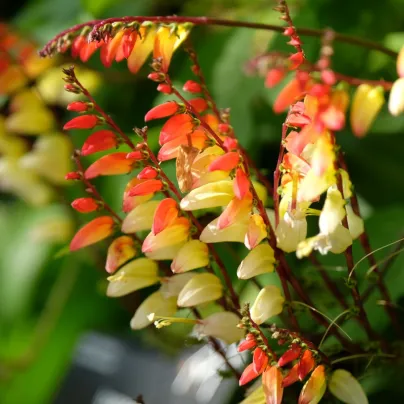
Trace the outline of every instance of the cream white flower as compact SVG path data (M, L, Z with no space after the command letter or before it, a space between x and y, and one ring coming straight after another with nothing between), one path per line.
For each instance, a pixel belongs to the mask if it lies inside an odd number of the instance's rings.
M274 265L275 261L274 252L270 245L265 243L259 245L249 252L249 253L245 258L240 264L237 270L237 275L239 279L249 279L255 276L265 273L274 272Z
M259 325L263 323L272 317L281 313L283 309L283 305L285 300L281 293L280 289L273 285L269 285L262 289L261 290L252 306L250 311L251 317L254 322Z
M345 370L341 369L336 369L332 374L328 386L331 393L336 397L343 402L347 404L368 404L368 400L364 392L362 387L354 376L349 372Z

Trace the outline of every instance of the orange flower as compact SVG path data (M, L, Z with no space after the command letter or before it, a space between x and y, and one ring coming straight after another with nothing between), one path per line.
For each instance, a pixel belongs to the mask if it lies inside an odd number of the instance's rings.
M126 174L131 171L136 160L126 158L127 153L123 152L117 152L102 157L89 166L86 171L84 175L86 179L91 179L99 176L112 175Z
M286 351L281 357L278 361L278 366L283 366L287 364L292 361L296 360L300 355L301 354L301 350L300 346L296 345L292 345L289 350Z
M283 392L283 386L282 384L283 378L281 370L276 365L267 368L262 375L262 379L263 387L266 399L266 404L279 404L282 402Z
M312 353L308 348L303 354L299 362L298 363L297 373L300 380L303 380L313 368L315 364L315 361Z
M229 152L215 159L209 166L209 170L210 172L218 170L226 171L230 171L234 169L238 164L240 159L239 153L237 152Z
M301 392L299 397L298 404L316 404L320 401L324 394L326 389L326 382L325 369L324 365L320 365L316 367L309 379L305 384Z
M239 167L236 171L235 179L233 184L234 192L235 196L239 199L243 199L249 192L250 188L250 182L245 172L240 168Z
M115 239L111 244L108 249L108 253L106 263L106 270L108 273L112 273L116 271L116 269L136 255L136 250L134 246L134 242L132 238L128 236L122 236Z
M284 111L292 104L304 95L304 88L302 88L302 84L298 79L294 78L286 84L286 86L282 89L278 95L273 107L274 112L278 114Z
M100 55L101 61L104 66L108 68L112 65L113 60L114 60L119 48L120 47L122 38L124 34L124 30L119 30L121 31L116 32L115 36L107 41L101 48Z
M150 179L142 182L138 184L131 189L128 194L130 197L139 196L144 196L149 194L153 194L158 191L162 189L163 185L162 181L154 179Z
M245 198L243 199L233 198L219 217L217 224L217 228L220 230L225 228L235 223L239 219L243 219L248 216L251 210L252 204L252 198Z
M135 75L143 65L153 49L155 38L156 33L154 24L150 23L143 23L139 30L139 34L130 54L127 59L128 69Z
M194 121L191 115L185 114L179 114L170 118L164 125L160 133L159 142L160 145L163 145L168 142L180 136L189 134L193 131L194 127Z
M112 131L108 130L99 130L88 137L84 143L81 150L81 155L85 156L101 151L112 149L118 145L118 140L116 136Z
M286 73L284 69L280 68L271 68L267 73L265 80L265 86L268 88L272 88L277 85L280 81L282 81L285 76Z
M83 226L75 235L73 239L70 244L70 251L74 251L85 247L98 242L110 236L113 232L114 224L114 220L109 216L103 216L95 219Z
M92 212L98 209L99 207L98 203L92 198L87 197L89 198L79 198L74 200L71 204L72 207L76 210L81 213L87 213Z
M254 379L259 376L259 374L255 369L255 367L253 363L251 363L245 368L239 380L239 386L242 386L248 383Z
M265 351L264 351L259 347L257 347L254 351L253 356L253 360L254 370L259 374L260 374L264 371L268 364L269 359L268 356Z
M178 210L177 203L174 199L170 198L165 198L167 199L162 200L158 206L155 212L153 222L152 231L154 235L156 235L175 222L178 216Z
M178 103L174 101L169 101L167 102L159 105L153 108L146 114L145 118L144 118L146 123L147 122L151 120L162 118L170 116L174 114L178 111L180 107Z
M81 115L79 116L74 118L66 123L63 128L64 130L79 129L91 129L96 126L99 122L98 116L94 115Z

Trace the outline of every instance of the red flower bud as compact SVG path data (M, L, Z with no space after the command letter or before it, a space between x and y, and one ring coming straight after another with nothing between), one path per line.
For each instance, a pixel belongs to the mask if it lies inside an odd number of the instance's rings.
M229 171L233 169L238 165L240 157L238 152L230 152L216 158L211 164L210 164L208 169L210 172L218 170Z
M136 30L126 29L121 42L122 51L124 58L128 58L132 52L133 49L137 39L137 32Z
M280 81L282 81L285 76L286 73L284 69L280 68L273 68L268 71L266 77L265 82L265 86L268 88L272 88L277 85Z
M197 98L189 100L189 102L194 109L199 113L204 112L207 108L208 110L208 104L205 99L201 98Z
M78 101L68 104L67 109L67 110L72 111L79 112L83 112L88 110L89 106L86 102Z
M79 94L81 91L79 87L73 84L69 83L68 83L64 85L64 89L68 92L75 93L75 94Z
M174 101L170 101L163 104L157 106L153 108L146 114L145 118L145 122L147 122L151 120L156 119L162 118L170 116L174 114L178 111L179 107L178 103Z
M321 73L321 78L324 83L331 86L335 84L337 80L335 74L332 70L326 69L328 70L323 70Z
M267 366L269 360L268 356L261 348L257 347L254 351L253 358L253 363L255 372L259 374L263 372Z
M81 213L87 213L92 212L98 209L99 205L97 203L93 198L88 197L86 198L79 198L75 200L71 203L71 206L76 210Z
M223 143L223 147L229 152L230 151L236 150L238 146L238 140L230 137L226 137Z
M161 92L165 94L170 94L172 93L172 89L170 85L164 83L160 83L157 87L157 91Z
M135 196L141 196L151 194L161 190L163 186L162 182L160 180L150 179L135 186L128 192L128 196L132 197Z
M148 166L144 168L137 176L138 179L153 179L157 177L158 173L153 167Z
M100 130L90 135L84 143L81 152L83 156L89 155L104 150L108 150L117 146L118 140L116 136L112 131L108 130Z
M151 80L155 82L161 83L162 82L165 80L165 75L164 73L152 72L147 77Z
M260 375L255 371L253 362L252 363L248 365L243 372L239 380L239 385L242 386L246 384L258 376Z
M238 352L242 352L246 350L249 350L255 347L256 345L256 341L253 335L254 334L247 334L246 339L240 343L237 349Z
M303 354L299 362L298 363L297 372L299 380L303 380L310 372L314 367L315 363L312 353L308 348Z
M300 66L304 60L304 57L302 52L298 52L294 54L292 54L289 58L289 59L291 62L290 70L293 70Z
M298 46L302 45L302 43L299 38L295 37L294 37L288 42L286 43L288 44L295 47Z
M202 90L201 85L196 82L192 80L189 80L184 84L183 89L184 91L192 93L200 93Z
M97 125L99 121L98 117L95 115L82 115L77 117L76 117L66 123L63 128L64 130L79 129L91 129Z
M282 355L278 362L279 367L280 366L283 366L292 361L297 359L300 355L301 353L301 349L298 345L294 345L296 346L293 346Z
M283 380L282 383L282 387L284 387L284 388L294 383L299 380L297 369L298 369L298 364L297 364L293 366L287 375Z
M80 180L82 178L80 174L77 172L69 172L65 175L65 179L68 180Z
M235 179L233 185L234 192L236 197L241 200L242 199L246 196L250 189L250 182L245 172L240 168L237 168Z
M126 155L126 159L128 159L139 160L143 158L142 152L140 151L134 151L132 152L131 152Z
M290 36L294 34L295 32L295 31L294 27L289 27L285 28L285 29L283 33L286 36Z

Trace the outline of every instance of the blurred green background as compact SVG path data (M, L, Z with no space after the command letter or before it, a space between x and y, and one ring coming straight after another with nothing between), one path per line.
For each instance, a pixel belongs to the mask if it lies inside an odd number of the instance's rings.
M120 301L105 298L105 275L102 271L105 245L70 255L65 254L65 245L38 235L54 217L69 216L78 226L84 219L74 215L67 206L56 202L46 207L32 208L11 195L0 194L0 403L5 404L45 404L51 401L69 366L73 348L79 336L87 330L97 330L137 339L146 339L157 347L161 345L154 329L134 333L129 329L129 321L137 301L136 296ZM267 49L289 51L284 37L274 33L239 29L196 27L191 35L209 86L219 106L231 108L231 120L239 139L261 167L271 174L276 162L283 116L275 116L270 107L282 85L272 90L264 88L262 77L246 77L244 66L248 59ZM205 0L191 1L169 0L15 0L1 3L1 17L26 37L42 45L60 31L72 25L93 19L129 15L203 15L279 24L278 14L272 10L273 2L266 0ZM367 213L373 247L380 247L399 238L404 228L404 166L403 161L404 139L404 117L392 118L384 108L368 136L361 140L354 138L348 128L337 136L344 150L354 184ZM339 0L294 0L290 4L296 26L315 28L331 27L336 31L377 41L397 51L404 42L404 0ZM114 65L107 72L95 56L88 65L100 72L103 83L97 92L97 100L129 134L133 126L141 126L146 112L162 98L156 94L155 84L146 79L147 67L137 76L130 75L124 64ZM380 53L337 42L333 61L335 70L345 74L372 79L396 80L395 61ZM123 186L127 177L102 179L97 184L109 202L119 210ZM391 387L391 374L382 378L378 374L378 386L367 387L375 392L374 402L397 402L400 386ZM174 82L183 83L190 77L186 54L178 51L170 68ZM392 294L398 301L404 293L403 259L398 259L389 276ZM304 37L304 49L309 60L315 61L319 50L319 38ZM61 191L67 203L84 194L79 184ZM384 319L376 313L373 319L382 332L389 332ZM72 141L79 147L85 136L73 132ZM182 346L181 340L172 339L168 345L174 351ZM378 396L377 391L391 394L392 400L386 400L386 395ZM156 140L158 126L151 132Z

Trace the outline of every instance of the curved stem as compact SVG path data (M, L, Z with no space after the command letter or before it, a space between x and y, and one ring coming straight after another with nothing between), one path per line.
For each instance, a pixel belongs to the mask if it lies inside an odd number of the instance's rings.
M96 20L77 25L61 32L45 45L43 49L39 52L41 56L47 56L51 54L57 41L63 39L63 37L87 27L93 27L92 34L96 33L99 28L106 24L117 22L125 23L138 22L140 23L148 21L159 23L191 23L195 25L207 25L216 26L237 27L241 28L267 30L278 32L283 32L286 27L277 25L242 21L237 21L206 17L190 17L168 16L163 17L157 16L130 16L132 17L112 18L101 20ZM397 58L397 52L391 50L376 42L336 32L334 38L337 41L378 51L394 58ZM328 30L299 27L299 34L306 36L322 37Z

